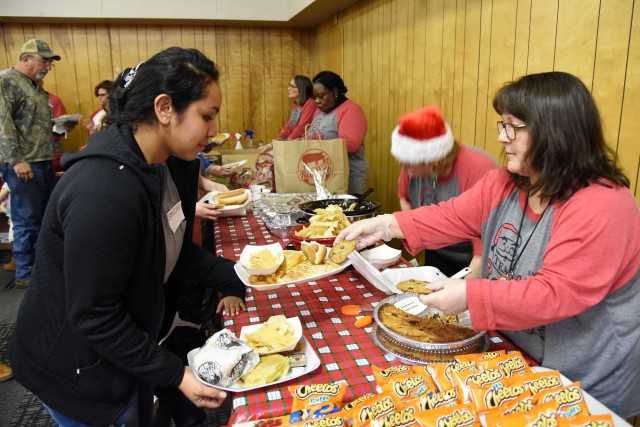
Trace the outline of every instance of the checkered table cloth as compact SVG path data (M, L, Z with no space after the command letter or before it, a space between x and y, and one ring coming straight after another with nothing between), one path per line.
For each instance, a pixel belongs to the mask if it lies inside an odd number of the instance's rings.
M233 393L233 413L230 420L231 424L281 416L291 412L292 397L287 387L301 384L346 382L348 386L343 401L348 402L367 393L374 393L376 385L371 368L372 363L383 368L396 363L394 357L383 353L377 348L371 338L372 328L359 329L354 326L355 317L341 314L340 309L343 305L355 304L366 308L385 298L385 294L374 287L355 270L350 267L340 274L319 280L295 285L286 285L270 291L257 291L253 288L247 288L246 301L247 311L236 317L224 316L224 326L239 335L242 326L264 322L272 315L283 314L289 317L299 317L303 327L303 333L318 356L321 364L316 370L287 382L245 392ZM266 244L283 241L270 234L260 219L250 213L245 217L220 218L216 230L216 253L230 259L237 260L246 244ZM491 334L490 350L514 350L514 346L496 334ZM406 261L400 267L408 267Z

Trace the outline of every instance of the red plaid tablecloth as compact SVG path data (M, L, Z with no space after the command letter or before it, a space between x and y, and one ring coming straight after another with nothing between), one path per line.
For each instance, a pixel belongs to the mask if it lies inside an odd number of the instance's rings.
M287 285L271 291L257 291L253 288L247 288L246 301L247 311L234 318L225 315L224 326L239 335L242 326L264 322L273 314L284 314L288 317L299 317L303 326L303 333L322 362L315 371L284 383L232 395L233 411L230 424L281 416L291 412L292 398L287 387L302 384L338 382L346 382L348 386L343 402L348 402L367 393L375 392L376 385L371 368L372 364L384 367L394 364L393 357L382 353L375 345L370 336L372 328L359 329L354 326L355 317L341 314L340 307L353 303L367 308L383 299L387 296L374 287L350 266L344 272L328 278L297 285ZM245 244L266 244L282 241L270 234L260 219L250 213L245 217L220 218L216 230L216 253L237 261ZM516 349L513 345L495 334L491 334L491 350L505 349L510 350Z

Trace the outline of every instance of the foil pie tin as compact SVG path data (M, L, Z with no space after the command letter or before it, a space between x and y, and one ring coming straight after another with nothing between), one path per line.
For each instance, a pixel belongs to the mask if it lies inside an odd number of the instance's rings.
M373 316L375 321L375 326L373 330L373 339L377 346L388 352L392 353L398 357L409 360L414 363L431 363L446 362L452 360L455 355L486 351L490 342L486 331L481 331L468 339L446 343L428 343L411 339L393 331L385 326L379 319L379 310L385 304L394 304L405 299L418 296L414 293L402 293L387 297L375 307ZM459 321L458 326L472 327L468 311L458 315ZM440 310L430 307L418 316L423 317L430 313L443 314Z

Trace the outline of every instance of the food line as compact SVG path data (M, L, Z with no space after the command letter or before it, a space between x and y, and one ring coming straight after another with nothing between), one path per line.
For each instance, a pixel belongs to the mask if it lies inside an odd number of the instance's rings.
M239 335L243 326L267 321L273 315L283 314L288 317L299 317L303 327L303 334L320 360L320 366L307 374L286 382L232 394L233 413L229 424L275 417L290 413L292 400L288 387L303 384L317 384L335 382L346 382L348 386L344 399L345 403L369 393L375 393L376 384L370 366L386 367L395 363L393 357L382 353L375 345L371 337L371 328L360 329L355 326L355 317L339 313L343 305L371 306L386 298L385 294L374 287L355 270L348 268L340 274L304 284L288 285L269 291L259 291L252 288L247 289L246 299L247 311L233 318L229 316L224 317L224 326ZM271 235L261 220L249 212L246 216L220 218L215 233L217 254L237 261L245 245L260 245L286 242ZM497 335L491 334L490 349L515 350L514 346ZM401 269L410 265L402 260L398 265ZM531 365L536 363L529 359Z

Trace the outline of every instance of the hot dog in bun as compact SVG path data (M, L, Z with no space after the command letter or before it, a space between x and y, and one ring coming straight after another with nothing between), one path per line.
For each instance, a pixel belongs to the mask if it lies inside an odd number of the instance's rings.
M214 202L217 204L228 205L239 205L245 202L248 198L248 192L244 189L238 189L234 190L223 192L216 194L212 197Z
M301 250L308 260L314 264L321 264L324 260L327 254L327 249L325 245L320 244L316 242L311 242L311 243L303 241L301 244Z

